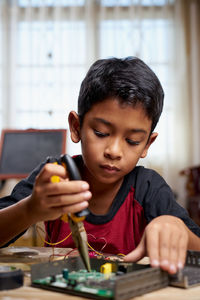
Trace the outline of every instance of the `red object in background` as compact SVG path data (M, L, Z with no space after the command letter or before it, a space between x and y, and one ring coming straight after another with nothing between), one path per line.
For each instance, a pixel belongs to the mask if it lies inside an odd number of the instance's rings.
M180 175L185 175L187 178L186 184L187 198L187 209L191 218L200 226L200 166L194 166L196 167L191 167L184 170L180 172Z

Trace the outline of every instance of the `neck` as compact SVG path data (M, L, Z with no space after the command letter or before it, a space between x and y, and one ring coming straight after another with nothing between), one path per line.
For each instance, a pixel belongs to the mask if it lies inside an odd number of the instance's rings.
M90 190L92 194L92 198L89 202L89 208L91 212L95 214L102 215L108 213L109 210L121 186L123 181L123 178L118 181L111 184L100 183L86 171L85 173L84 171L84 179L88 182L90 186Z

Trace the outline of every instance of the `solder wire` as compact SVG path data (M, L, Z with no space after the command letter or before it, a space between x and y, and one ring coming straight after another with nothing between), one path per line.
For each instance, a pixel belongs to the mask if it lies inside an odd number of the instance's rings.
M55 246L63 242L69 238L69 236L73 233L71 232L62 240L55 243L53 243L49 242L44 239L43 238L40 234L38 231L38 233L41 239L44 243L49 245L51 246ZM88 243L87 242L88 247L96 253L96 254L101 255L103 255L97 251ZM37 229L40 228L38 229L42 229L38 226L37 225Z
M55 246L63 242L69 238L72 233L71 231L63 240L62 240L55 243L53 243L49 242L44 239L43 238L40 234L38 231L38 233L41 239L44 243L49 245L51 246ZM88 247L97 254L104 257L104 255L96 250L87 242ZM126 256L122 253L120 253L116 255L122 256ZM42 230L37 224L37 227L35 228Z
M38 230L37 231L42 241L46 244L51 246L55 246L63 242L69 238L72 233L71 231L63 240L53 243L49 242L44 239L43 238L40 234ZM37 225L36 228L37 229L39 229L43 231L43 229Z

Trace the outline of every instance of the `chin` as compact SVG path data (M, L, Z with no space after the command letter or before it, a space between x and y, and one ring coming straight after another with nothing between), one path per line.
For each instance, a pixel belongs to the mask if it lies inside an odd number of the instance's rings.
M107 185L109 184L113 184L120 181L122 178L116 177L103 176L101 177L97 176L96 179L98 181L103 184Z

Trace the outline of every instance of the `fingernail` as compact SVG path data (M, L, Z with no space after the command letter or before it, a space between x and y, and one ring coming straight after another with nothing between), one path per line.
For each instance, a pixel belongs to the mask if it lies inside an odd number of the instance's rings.
M84 201L79 204L84 208L88 206L88 201Z
M84 195L83 195L85 199L86 199L90 198L91 194L89 191L84 192Z
M84 190L88 189L88 184L87 183L83 183L82 186L83 191Z
M161 263L162 266L168 266L169 264L168 260L163 260Z
M174 264L171 264L170 267L170 271L174 273L176 272L176 268Z
M151 265L154 267L158 267L159 265L159 261L155 259L154 258L151 262Z
M178 265L178 269L183 269L183 264L180 262L179 261L177 267Z

